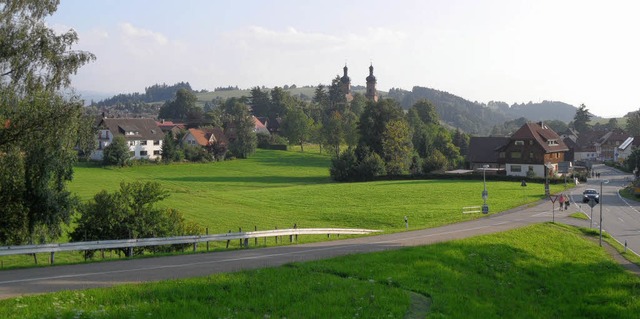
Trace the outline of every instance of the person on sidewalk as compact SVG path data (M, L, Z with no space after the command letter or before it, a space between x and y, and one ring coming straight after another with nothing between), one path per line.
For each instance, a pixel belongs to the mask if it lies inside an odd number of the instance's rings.
M559 199L559 210L562 211L564 207L564 203L565 199L564 194L560 194L558 201Z

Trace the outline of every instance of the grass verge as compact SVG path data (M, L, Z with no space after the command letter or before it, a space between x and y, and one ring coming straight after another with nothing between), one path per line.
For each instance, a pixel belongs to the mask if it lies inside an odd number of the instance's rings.
M292 264L282 267L215 275L209 277L120 286L112 288L58 293L17 298L0 301L0 318L183 318L208 317L221 318L401 318L417 307L411 294L419 294L429 300L428 316L434 318L502 318L507 317L534 318L636 318L640 310L640 279L625 271L592 240L585 240L583 231L569 226L547 223L505 232L432 245L378 253L346 256L328 260Z

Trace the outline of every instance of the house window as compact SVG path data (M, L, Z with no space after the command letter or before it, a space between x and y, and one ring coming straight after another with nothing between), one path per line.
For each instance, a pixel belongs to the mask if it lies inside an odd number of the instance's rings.
M160 140L154 140L154 144L152 145L160 145Z
M512 165L511 168L511 172L521 172L522 170L521 166L519 165Z
M141 145L147 145L147 140L142 140L141 143Z
M499 154L499 158L505 158L506 154L505 156L505 152L500 152Z
M140 156L147 156L148 152L146 151L140 151Z
M529 157L531 159L535 158L534 157L534 153L532 152L530 152Z
M521 152L511 152L511 158L517 159L522 157L522 156Z
M160 155L160 150L154 150L153 153L153 155Z
M529 166L528 169L529 172L533 172L534 169L533 166Z
M522 140L517 140L513 143L516 145L524 145L524 141Z
M529 140L529 145L533 145L533 140Z
M135 146L136 145L136 141L129 141L129 146Z
M557 140L548 140L547 142L549 146L557 146L558 144Z

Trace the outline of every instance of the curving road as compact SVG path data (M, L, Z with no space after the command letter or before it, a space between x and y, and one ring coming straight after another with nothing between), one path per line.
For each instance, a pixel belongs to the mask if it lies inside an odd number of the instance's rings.
M0 271L0 299L29 294L52 292L62 290L82 289L110 286L125 283L133 283L209 275L215 273L278 266L292 262L315 260L356 253L376 252L410 246L416 246L485 234L500 232L535 223L551 221L554 214L556 221L589 228L590 222L568 217L567 214L582 209L589 215L589 205L576 203L569 211L552 210L551 201L545 200L529 207L522 207L476 220L437 228L383 235L300 245L295 245L178 256L151 258L62 266ZM634 206L627 205L614 194L626 177L616 171L601 167L597 167L602 173L601 177L612 181L608 184L603 184L603 211L605 219L606 230L623 242L627 240L631 249L640 252L640 215L637 202ZM575 200L580 201L582 189L600 185L599 180L593 180L570 191ZM594 209L594 218L600 210L597 205Z

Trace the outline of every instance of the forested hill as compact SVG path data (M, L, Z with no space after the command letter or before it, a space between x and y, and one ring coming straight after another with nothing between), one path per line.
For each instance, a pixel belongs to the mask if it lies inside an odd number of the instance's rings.
M472 102L447 92L424 87L415 86L411 91L393 88L389 91L388 96L398 101L404 109L408 109L416 102L422 99L425 99L433 103L439 115L441 120L449 125L474 135L488 135L494 125L503 123L512 118L499 111L488 108L483 104Z
M526 104L514 104L510 106L504 102L499 102L491 101L486 105L490 108L501 112L512 118L519 118L524 117L531 121L558 120L569 123L574 118L577 108L567 103L555 101L544 101L540 103L534 103L530 102Z
M163 102L169 100L174 99L177 91L182 88L185 88L191 91L191 85L187 82L181 82L173 85L161 84L156 84L145 88L145 94L138 93L124 94L119 94L96 103L97 106L112 106L120 104L151 103L149 102Z
M449 125L474 135L488 135L494 126L503 124L508 121L520 118L525 118L530 121L560 120L567 123L573 120L577 108L564 102L544 101L540 103L514 104L510 106L504 102L491 101L487 105L476 102L472 102L458 96L446 92L424 87L415 86L411 91L393 88L389 91L388 96L398 101L405 110L421 99L426 99L434 104L441 120Z

